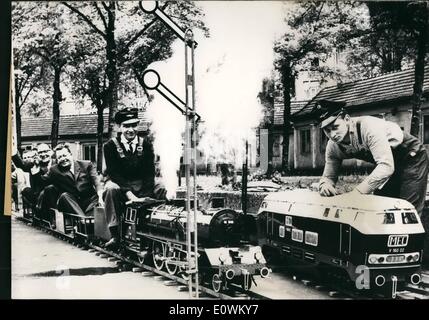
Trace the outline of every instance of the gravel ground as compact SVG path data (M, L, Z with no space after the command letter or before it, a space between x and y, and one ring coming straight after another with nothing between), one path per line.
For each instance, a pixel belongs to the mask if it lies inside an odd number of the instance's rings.
M287 187L312 188L316 186L320 178L319 176L292 176L288 177L281 177L282 186ZM197 185L201 187L203 191L212 192L218 192L224 190L231 190L233 187L221 187L221 176L207 176L201 175L197 177ZM340 177L337 184L337 188L341 193L350 191L358 184L364 179L364 176L346 176ZM260 180L249 181L249 184L258 184L271 183L274 181L271 179L266 179ZM237 182L241 182L241 178L239 175L237 178ZM184 189L183 184L185 179L182 179L182 187L179 189ZM193 180L191 178L192 184L193 186Z

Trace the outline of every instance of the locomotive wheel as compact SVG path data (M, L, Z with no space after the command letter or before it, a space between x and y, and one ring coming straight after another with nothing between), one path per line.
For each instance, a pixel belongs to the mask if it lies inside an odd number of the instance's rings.
M176 274L176 273L178 269L178 265L174 263L174 262L178 260L177 258L178 254L177 251L171 251L167 249L166 250L166 256L167 258L171 258L172 262L172 263L165 262L165 266L168 273L172 275Z
M180 266L179 269L180 274L181 272L181 276L185 281L189 280L189 276L186 272L186 267L184 266ZM178 260L182 262L186 262L187 260L187 253L181 252L178 253L179 258Z
M222 280L220 276L217 273L212 276L212 288L215 292L219 292L221 290L222 284Z
M161 270L163 268L164 264L164 260L161 259L165 257L165 248L164 244L157 242L153 242L152 252L153 262L157 270Z

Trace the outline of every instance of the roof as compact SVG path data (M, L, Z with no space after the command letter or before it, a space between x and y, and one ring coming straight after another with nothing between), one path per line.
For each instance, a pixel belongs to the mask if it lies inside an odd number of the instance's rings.
M301 116L310 114L313 110L317 101L323 99L348 102L346 108L351 107L373 104L385 101L394 100L401 98L411 98L413 93L414 77L414 68L384 74L380 76L359 80L352 82L327 87L323 89L303 108L293 116ZM424 78L423 92L429 92L429 65L425 67Z
M59 136L95 135L97 132L97 114L84 114L80 115L68 115L60 116L59 132ZM21 129L23 139L24 138L30 138L50 136L51 135L52 117L33 117L31 118L22 118ZM143 120L139 125L138 130L147 130L147 120L143 113L144 112L139 112L139 118ZM103 133L108 133L108 113L104 113L104 124Z
M285 122L283 122L283 118L284 106L283 101L275 101L274 106L274 125L281 125ZM308 102L309 101L292 101L291 104L291 115L295 114L297 112L303 108Z

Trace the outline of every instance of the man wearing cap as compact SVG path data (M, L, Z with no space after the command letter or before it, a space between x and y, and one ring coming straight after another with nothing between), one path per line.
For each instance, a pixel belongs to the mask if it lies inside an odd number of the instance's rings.
M325 154L325 167L319 186L319 191L322 196L333 196L337 194L335 187L337 181L342 160L351 158L360 159L376 165L374 169L352 192L363 194L374 194L405 199L414 205L421 216L425 199L429 166L427 151L417 138L405 132L395 123L371 116L351 117L347 114L344 108L347 103L338 101L320 100L318 106L321 123L321 127L329 139Z
M120 214L123 211L124 203L128 201L140 201L146 198L154 198L161 199L165 198L166 190L155 187L155 160L153 147L150 141L137 135L137 127L139 123L138 114L138 110L134 108L127 108L117 112L115 116L115 122L119 125L120 133L117 137L111 139L104 146L104 152L106 167L106 172L107 180L103 197L104 202L107 222L112 237L110 241L106 243L106 247L113 246L118 242L118 225Z

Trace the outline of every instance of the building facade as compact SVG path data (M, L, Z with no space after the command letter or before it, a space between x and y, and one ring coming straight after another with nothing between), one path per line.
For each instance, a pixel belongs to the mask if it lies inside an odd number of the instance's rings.
M321 171L324 166L324 155L327 139L317 123L316 102L323 99L348 102L346 108L351 116L371 115L395 122L406 132L410 131L412 111L412 99L414 80L414 68L386 74L380 76L342 84L327 87L323 89L310 101L299 110L292 114L293 131L290 135L290 154L289 161L290 167L296 170ZM429 151L429 65L425 69L425 77L421 107L420 132L420 139ZM347 160L342 164L347 167L367 167L366 163L356 160Z

